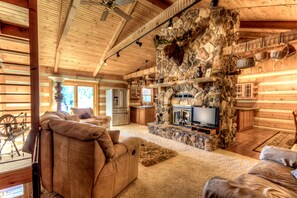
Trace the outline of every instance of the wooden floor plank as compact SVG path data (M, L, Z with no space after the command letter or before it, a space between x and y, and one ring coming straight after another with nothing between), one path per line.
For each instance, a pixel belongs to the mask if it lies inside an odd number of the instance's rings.
M226 149L226 150L250 157L257 159L259 159L260 153L258 152L252 151L256 148L262 143L278 132L274 130L266 130L257 128L253 128L248 130L237 132L236 137L236 142L227 148Z

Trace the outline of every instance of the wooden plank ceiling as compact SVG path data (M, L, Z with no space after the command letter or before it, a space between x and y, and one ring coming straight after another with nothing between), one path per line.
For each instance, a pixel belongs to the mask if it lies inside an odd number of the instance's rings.
M109 49L118 44L169 6L178 0L138 0L131 13L132 20L126 22L124 26L119 28L123 21L121 17L111 12L105 22L99 21L104 9L104 6L94 5L77 4L78 0L39 0L39 46L40 65L47 67L56 67L57 71L60 69L65 69L95 73L103 56ZM297 4L296 0L221 0L218 5L231 9L239 10L241 22L240 35L241 41L257 38L271 34L289 30L297 27L297 18L296 16ZM155 51L152 40L153 36L158 33L158 29L140 39L142 43L141 47L135 44L131 45L120 52L120 58L115 55L107 59L107 65L102 66L98 74L113 74L124 75L135 71L140 68L149 67L155 65ZM17 6L9 3L11 0L0 1L0 9L1 35L15 27L22 28L23 33L28 25L28 11L21 5ZM209 8L211 0L203 0L194 6L199 7ZM133 4L118 7L127 13ZM121 31L116 34L115 30ZM18 32L22 32L20 28Z

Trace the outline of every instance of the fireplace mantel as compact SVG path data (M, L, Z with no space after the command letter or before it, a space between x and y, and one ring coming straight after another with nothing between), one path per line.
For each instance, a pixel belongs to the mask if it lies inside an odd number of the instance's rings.
M178 81L174 82L167 82L158 84L150 85L149 88L153 88L166 87L178 86L182 85L198 83L205 83L217 81L215 80L218 78L214 77L202 77L204 78L199 78L187 80Z

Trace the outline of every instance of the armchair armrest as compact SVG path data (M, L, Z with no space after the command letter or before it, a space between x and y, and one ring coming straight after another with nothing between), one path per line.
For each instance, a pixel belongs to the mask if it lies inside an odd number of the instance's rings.
M135 137L131 137L129 138L128 138L124 140L121 142L127 149L130 155L134 155L135 153L139 153L139 147L141 143L142 142L144 141L140 138Z
M297 166L297 152L289 149L287 149L271 146L265 146L262 150L260 156L260 160L269 160L274 161L289 167L296 168Z
M109 130L108 132L110 136L113 143L114 144L120 143L119 142L120 131L118 130Z

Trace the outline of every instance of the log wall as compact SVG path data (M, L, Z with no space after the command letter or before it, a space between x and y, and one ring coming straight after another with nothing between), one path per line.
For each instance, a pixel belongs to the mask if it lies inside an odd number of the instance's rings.
M281 131L295 131L295 127L292 114L292 111L297 109L297 54L280 60L267 60L256 64L255 68L243 69L241 74L238 79L238 83L243 83L250 82L255 83L256 86L254 90L257 94L255 94L255 98L251 100L247 99L239 100L237 102L237 106L242 107L252 107L259 108L259 110L255 111L254 126L255 127L266 129L271 129ZM295 43L295 48L297 48Z

